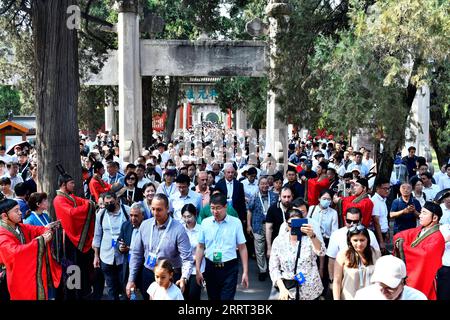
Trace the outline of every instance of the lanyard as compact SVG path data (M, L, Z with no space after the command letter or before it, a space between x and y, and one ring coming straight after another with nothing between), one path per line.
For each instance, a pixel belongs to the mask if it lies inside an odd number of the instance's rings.
M163 186L164 193L165 193L167 197L170 197L171 192L172 194L172 189L174 184L172 183L170 187L169 193L167 193L167 189L165 183Z
M33 211L32 214L34 215L41 225L45 227L49 222L47 220L44 215L43 213L41 216L44 220L45 222L45 225L42 221L38 215Z
M134 202L135 192L135 187L132 191L131 202ZM127 190L127 198L128 200L128 195L130 191L131 190Z
M279 209L280 208L282 212L283 222L286 222L285 211L283 208L283 206L280 201L279 205Z
M162 236L159 241L156 250L153 252L156 254L158 252L162 242L164 239L170 226L172 222L172 218L170 216L169 218L169 222ZM153 233L153 229L156 224L156 220L154 220L154 223L151 228L149 243L149 250L151 253Z
M261 192L258 193L258 194L262 207L264 210L264 215L268 214L267 213L268 207L269 207L271 202L269 201L271 201L270 196L270 192L268 192L268 196L267 209L264 205L264 203L261 196Z
M146 214L147 218L150 218L151 216L151 210L147 203L146 199L145 199L142 201L144 206L145 212L145 216Z
M119 228L119 232L112 232L115 230L113 230L110 218L108 211L106 214L108 222L110 228L111 236L113 237L114 234L119 234L120 232L120 226ZM121 217L121 225L123 221ZM122 212L121 208L119 214L120 216L120 212Z

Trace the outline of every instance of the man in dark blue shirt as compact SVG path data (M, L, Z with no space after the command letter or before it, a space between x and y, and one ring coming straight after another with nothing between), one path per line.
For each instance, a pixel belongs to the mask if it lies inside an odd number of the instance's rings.
M286 172L286 176L288 180L288 181L283 187L283 188L287 187L290 188L293 194L293 199L295 199L299 197L304 197L305 190L304 185L300 184L297 180L297 174L296 169L292 168L294 167L289 167Z
M416 151L416 149L414 146L410 146L408 149L408 156L406 156L402 158L404 164L406 164L408 171L408 177L409 179L413 177L416 173L416 169L417 165L416 162L418 157L415 155Z
M401 197L394 200L391 207L390 216L391 219L395 219L394 230L394 234L407 229L414 228L417 226L417 218L419 217L421 210L421 206L419 202L412 195L412 188L411 184L407 183L403 183L400 188Z

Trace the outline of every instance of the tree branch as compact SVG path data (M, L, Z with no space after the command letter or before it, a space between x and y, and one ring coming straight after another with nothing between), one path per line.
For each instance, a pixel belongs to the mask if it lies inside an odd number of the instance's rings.
M16 3L16 0L10 0L10 1L6 6L5 8L0 11L0 15L6 14L5 13L9 10L10 10L12 6Z

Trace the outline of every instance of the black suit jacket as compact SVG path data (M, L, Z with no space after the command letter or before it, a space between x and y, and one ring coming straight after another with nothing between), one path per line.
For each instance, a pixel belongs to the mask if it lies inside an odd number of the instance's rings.
M241 182L240 182L235 179L233 181L233 187L232 204L233 208L237 211L239 217L242 222L246 221L247 212L245 198L244 188ZM227 188L225 178L220 179L215 186L215 190L220 190L223 194L227 195Z

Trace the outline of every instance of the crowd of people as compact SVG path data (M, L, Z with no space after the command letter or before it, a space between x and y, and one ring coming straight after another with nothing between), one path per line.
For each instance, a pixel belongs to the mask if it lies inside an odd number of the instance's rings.
M35 151L17 145L12 156L0 145L0 300L101 300L106 286L110 300L201 300L204 288L209 300L234 300L238 282L245 288L251 287L248 261L254 258L258 269L257 281L272 281L272 290L266 294L269 299L292 300L414 299L450 300L450 160L435 173L432 166L411 147L405 157L397 154L391 178L377 177L376 161L367 147L356 150L345 142L314 138L304 139L295 136L290 140L286 170L276 166L276 160L264 151L264 138L219 127L211 123L205 123L190 130L175 134L168 144L160 136L131 163L123 162L119 156L118 136L101 133L93 139L80 134L80 157L83 181L75 181L60 165L56 197L50 202L46 193L36 187L38 164ZM83 187L83 196L74 194L77 186ZM52 207L55 215L48 214Z

